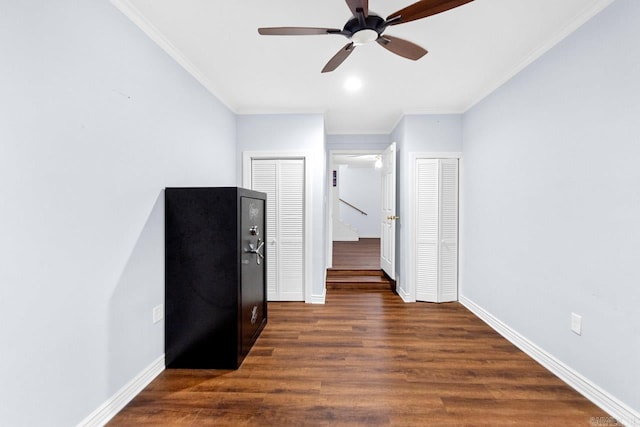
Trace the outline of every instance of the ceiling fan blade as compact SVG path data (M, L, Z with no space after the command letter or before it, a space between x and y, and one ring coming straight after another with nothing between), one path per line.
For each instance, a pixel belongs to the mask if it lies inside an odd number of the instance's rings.
M346 2L353 15L358 16L357 11L360 7L363 11L365 18L368 16L369 9L368 6L368 0L346 0Z
M414 61L419 59L428 53L428 51L416 44L412 42L399 38L387 35L382 35L377 41L380 45L391 52L403 57Z
M259 34L264 35L312 35L335 34L341 34L343 30L337 29L324 28L304 27L270 27L268 28L258 28Z
M337 54L333 56L325 66L322 71L322 73L330 72L335 70L338 66L342 64L347 57L352 53L355 48L354 42L350 42L341 49Z
M408 22L441 13L473 1L474 0L422 0L413 4L390 15L387 19L388 25L395 25Z

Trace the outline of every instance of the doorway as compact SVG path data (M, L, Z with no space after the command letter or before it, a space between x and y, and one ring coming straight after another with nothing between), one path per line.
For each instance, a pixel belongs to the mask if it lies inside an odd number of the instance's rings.
M329 267L337 268L368 269L380 269L380 249L379 245L380 233L379 223L380 213L380 195L381 191L380 168L376 168L376 162L381 153L379 150L363 151L330 151L330 201L328 205L329 222L328 245L329 252L328 263ZM350 255L365 252L371 256L365 261ZM368 243L366 250L361 247L361 240ZM372 248L375 243L379 243L377 248Z
M327 272L327 289L349 286L395 288L395 282L390 281L381 270L382 259L385 252L381 243L381 238L385 230L382 216L384 205L383 201L385 189L392 187L395 191L395 182L388 182L383 179L383 167L386 151L377 150L363 151L330 151L329 156L329 173L328 236L327 255L329 268ZM394 158L387 161L395 166L395 144L392 143ZM395 201L393 201L393 211L395 216Z

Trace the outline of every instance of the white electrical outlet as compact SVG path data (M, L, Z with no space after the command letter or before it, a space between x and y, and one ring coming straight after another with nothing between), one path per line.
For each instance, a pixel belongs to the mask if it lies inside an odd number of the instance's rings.
M163 319L164 313L164 309L163 304L161 304L153 308L153 322L154 324L159 322L159 321Z
M574 313L572 313L571 316L571 330L578 335L581 335L581 328L582 318L581 316Z

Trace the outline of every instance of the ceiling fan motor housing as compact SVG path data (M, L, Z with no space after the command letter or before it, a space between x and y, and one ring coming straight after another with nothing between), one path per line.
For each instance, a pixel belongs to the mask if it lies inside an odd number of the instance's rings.
M354 17L347 22L344 27L343 33L353 40L355 44L363 44L377 40L388 26L387 22L381 17L370 13L366 18L362 19L362 17Z

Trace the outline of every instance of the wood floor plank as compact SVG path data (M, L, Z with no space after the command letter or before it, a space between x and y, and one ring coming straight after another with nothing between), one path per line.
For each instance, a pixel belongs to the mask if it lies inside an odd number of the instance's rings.
M239 370L166 370L121 411L108 425L115 426L236 426L260 425L340 426L581 425L590 426L590 419L607 415L499 335L458 303L438 304L406 304L390 290L336 289L328 291L326 305L278 302L269 303L269 322Z
M337 241L333 242L333 268L338 269L367 269L380 270L380 238L362 238L354 242L346 241Z

